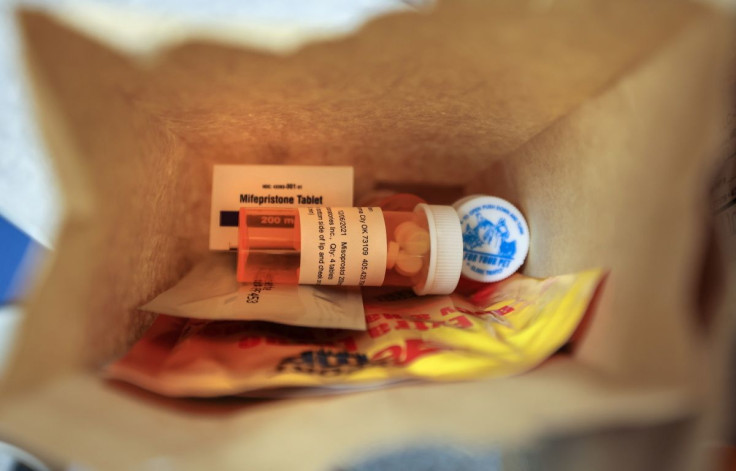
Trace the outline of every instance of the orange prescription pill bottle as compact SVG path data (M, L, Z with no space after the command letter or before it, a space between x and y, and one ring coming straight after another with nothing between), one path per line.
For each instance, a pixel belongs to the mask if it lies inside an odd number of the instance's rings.
M456 211L450 206L418 204L413 211L385 211L377 207L309 207L289 209L241 208L239 215L239 236L237 277L240 282L268 281L272 283L356 286L411 286L417 295L434 294L448 294L454 291L460 277L463 258L463 243L461 225Z

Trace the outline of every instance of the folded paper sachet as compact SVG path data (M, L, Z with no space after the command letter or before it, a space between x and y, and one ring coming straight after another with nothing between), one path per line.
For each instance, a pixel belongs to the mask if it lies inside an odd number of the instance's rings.
M590 271L538 280L518 274L468 296L461 295L416 297L406 292L367 294L365 300L367 332L305 328L261 322L205 321L160 316L137 344L121 359L108 366L106 376L126 381L165 395L186 396L261 395L267 396L270 390L277 389L287 395L313 387L327 393L378 386L405 380L443 381L518 374L533 368L554 353L569 340L582 320L603 277L602 270Z
M174 286L143 306L142 310L180 317L210 320L265 320L285 324L312 327L366 330L365 317L360 288L274 284L265 279L261 282L242 284L236 280L236 260L233 253L214 253L205 257L183 278Z

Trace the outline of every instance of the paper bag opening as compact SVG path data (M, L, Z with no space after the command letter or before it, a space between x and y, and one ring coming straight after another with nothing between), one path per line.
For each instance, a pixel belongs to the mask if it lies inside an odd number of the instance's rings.
M578 359L612 374L680 382L689 377L697 344L690 330L689 305L683 290L693 283L691 271L700 237L698 195L703 191L709 131L718 120L722 87L714 85L727 36L720 17L703 7L685 3L589 2L556 5L541 13L520 5L466 1L442 3L431 15L400 14L373 20L354 36L307 45L288 55L277 56L257 49L193 40L145 59L128 56L76 31L50 14L26 9L19 14L39 117L65 193L66 216L48 276L32 301L9 384L34 383L83 366L97 366L122 353L152 320L136 308L179 278L206 249L211 173L213 163L332 164L355 166L357 192L383 181L465 185L469 192L491 193L511 199L528 215L533 241L525 273L541 277L596 266L612 268L610 287Z

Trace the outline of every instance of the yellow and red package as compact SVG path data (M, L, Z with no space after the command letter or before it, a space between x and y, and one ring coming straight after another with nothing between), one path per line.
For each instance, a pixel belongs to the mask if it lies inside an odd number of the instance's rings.
M407 292L368 292L365 296L367 330L362 332L295 327L263 322L207 321L160 316L142 338L124 357L108 366L107 377L123 380L165 395L202 397L230 395L269 395L267 390L290 388L319 388L323 392L370 387L407 380L445 381L518 374L533 368L554 353L568 341L582 320L603 277L599 269L576 274L536 279L517 274L501 282L493 284L469 297L461 295L417 297Z

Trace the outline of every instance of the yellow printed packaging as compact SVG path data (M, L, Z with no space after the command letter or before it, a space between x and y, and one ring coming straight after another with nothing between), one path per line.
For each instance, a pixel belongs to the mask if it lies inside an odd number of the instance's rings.
M468 297L460 295L417 297L404 292L367 294L365 300L367 331L361 332L295 327L263 322L208 321L159 316L152 326L124 357L106 368L107 377L123 380L162 394L173 396L271 395L268 390L277 390L286 395L305 388L319 388L319 392L341 391L371 387L407 380L444 381L519 374L540 364L568 341L579 326L603 277L601 270L536 280L519 274L489 286Z

